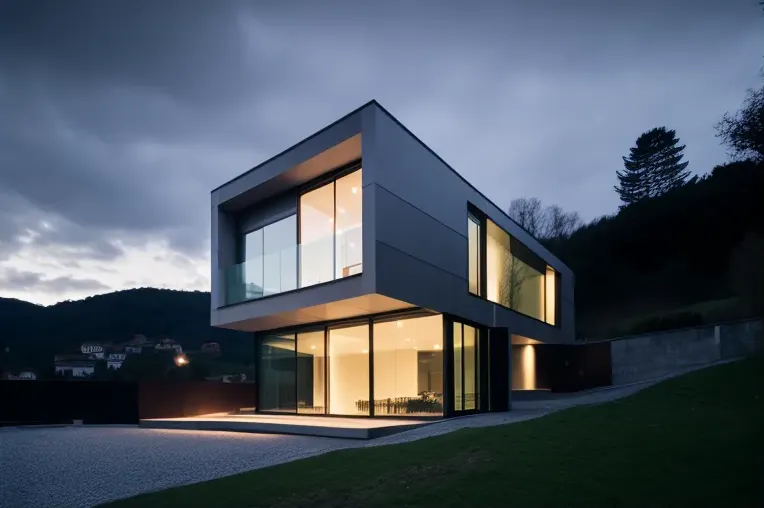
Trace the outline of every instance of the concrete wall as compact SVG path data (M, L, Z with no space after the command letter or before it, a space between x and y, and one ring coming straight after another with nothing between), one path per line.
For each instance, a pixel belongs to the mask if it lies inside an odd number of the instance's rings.
M624 384L661 377L685 369L709 364L717 361L750 355L761 346L763 325L760 320L753 320L634 336L615 339L610 342L611 350L613 381L614 385Z

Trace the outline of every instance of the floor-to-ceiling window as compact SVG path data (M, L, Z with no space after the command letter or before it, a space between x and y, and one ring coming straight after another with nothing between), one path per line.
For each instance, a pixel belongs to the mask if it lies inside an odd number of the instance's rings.
M334 261L334 181L323 186L304 194L300 198L300 254L299 258L300 288L334 280L334 275L333 265Z
M324 343L325 337L324 330L301 333L297 333L296 357L297 412L308 414L325 414L325 409L326 364Z
M362 172L359 170L338 179L336 183L336 216L335 247L336 256L335 265L335 278L342 278L362 272L362 199L361 184Z
M369 324L329 329L328 361L329 391L329 413L335 415L369 415L370 376Z
M479 384L480 377L479 368L479 329L466 324L454 322L453 327L454 400L454 411L468 411L480 409Z
M295 334L275 334L263 336L260 340L258 369L259 373L259 409L263 411L286 412L295 412L296 406L296 375Z
M300 287L305 287L357 274L362 272L362 170L358 169L316 189L307 192L300 197Z
M391 319L375 321L373 325L374 403L374 416L403 415L433 416L443 414L443 320L441 315L402 319Z

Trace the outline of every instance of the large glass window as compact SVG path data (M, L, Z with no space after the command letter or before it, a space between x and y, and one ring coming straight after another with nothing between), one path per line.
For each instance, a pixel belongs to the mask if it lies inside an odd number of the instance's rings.
M481 280L480 264L481 260L480 237L480 224L479 220L471 215L468 215L468 261L469 271L468 276L469 290L472 294L481 295Z
M335 245L336 257L335 278L341 278L362 272L362 214L361 169L336 180L336 222Z
M365 324L360 326L329 329L329 413L336 415L369 415L369 398L370 392L369 377L369 326Z
M489 300L540 320L545 320L546 309L545 290L546 286L545 273L538 270L512 253L512 242L510 235L490 220L486 220L486 266L487 286L486 296Z
M300 199L300 287L305 287L360 273L362 272L362 170L359 169L332 182L302 195Z
M545 278L546 286L545 290L546 296L546 309L545 313L546 317L546 322L552 326L556 326L556 316L557 308L556 310L557 290L557 272L551 267L547 266L546 271L546 280Z
M325 362L324 331L317 331L297 334L297 356L296 360L297 380L297 413L320 414L325 413Z
M295 387L296 372L295 349L295 337L292 333L282 335L270 335L262 337L260 342L259 369L259 409L265 411L294 412L296 407L295 397L296 393Z
M297 251L296 230L296 216L292 215L288 217L246 234L244 244L244 269L245 299L259 298L265 296L295 289L297 285L296 255Z
M397 320L391 320L374 323L373 361L374 365L374 416L399 415L443 415L443 321L441 315Z
M300 288L334 280L334 182L304 194L300 198Z
M479 330L469 325L456 322L453 325L454 382L454 411L479 410L479 353L478 349L479 339Z

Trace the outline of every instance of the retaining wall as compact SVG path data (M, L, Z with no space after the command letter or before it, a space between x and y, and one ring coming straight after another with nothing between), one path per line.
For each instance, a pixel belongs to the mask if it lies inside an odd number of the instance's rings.
M760 319L743 321L698 327L611 339L612 382L616 386L661 377L685 369L709 364L717 361L747 356L761 348L764 325Z

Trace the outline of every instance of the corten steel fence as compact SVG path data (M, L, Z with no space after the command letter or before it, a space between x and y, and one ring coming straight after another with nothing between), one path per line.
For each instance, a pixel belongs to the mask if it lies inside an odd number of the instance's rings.
M183 417L213 413L236 412L246 408L253 409L255 399L255 385L251 383L222 383L198 381L174 381L166 380L134 382L71 380L15 381L3 380L0 384L0 425L64 424L79 420L86 424L137 424L140 419Z

